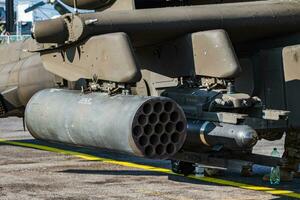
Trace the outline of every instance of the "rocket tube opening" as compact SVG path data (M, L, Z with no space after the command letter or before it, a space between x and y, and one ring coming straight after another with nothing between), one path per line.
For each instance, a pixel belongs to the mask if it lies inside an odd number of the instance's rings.
M169 154L173 154L175 150L175 148L174 144L171 143L167 145L166 152Z
M166 132L171 133L175 131L175 125L172 123L171 122L167 123L167 125L165 127Z
M146 103L143 108L143 110L144 114L149 115L152 111L152 105L148 103Z
M174 143L178 143L180 139L180 134L177 132L176 132L172 134L171 137L171 141Z
M169 115L168 114L164 112L165 113L160 114L160 122L165 123L169 120Z
M156 154L161 155L164 153L164 146L161 144L159 144L155 149Z
M153 129L151 125L149 124L147 124L144 128L144 133L147 135L151 135L153 133Z
M158 114L162 112L163 108L163 107L162 103L158 102L159 103L155 103L154 108L154 112Z
M163 134L162 136L161 134L160 140L162 144L167 144L169 140L169 138L167 134Z
M140 115L138 119L139 124L143 126L144 125L147 123L147 117L144 115Z
M179 116L178 112L175 111L171 113L170 118L172 122L177 122L179 120Z
M150 138L150 144L155 145L157 145L159 142L159 137L156 135L152 135Z
M142 146L146 146L148 143L148 138L146 136L142 136L139 140L139 144Z
M155 127L155 132L160 135L161 134L163 133L164 129L163 125L159 123L159 125L158 123Z
M132 147L138 151L140 155L151 158L166 159L170 157L178 151L182 146L184 142L186 126L185 117L183 110L174 102L170 99L162 97L146 97L147 99L139 106L133 119L132 130L136 132L140 132L140 129L135 127L140 126L142 130L140 135L136 133L133 133L133 140L136 146ZM137 134L140 137L136 137Z
M171 112L173 108L173 106L172 102L166 102L164 106L165 111L167 112Z
M149 117L149 123L154 124L156 124L158 120L158 116L157 115L153 113L153 115L152 113Z

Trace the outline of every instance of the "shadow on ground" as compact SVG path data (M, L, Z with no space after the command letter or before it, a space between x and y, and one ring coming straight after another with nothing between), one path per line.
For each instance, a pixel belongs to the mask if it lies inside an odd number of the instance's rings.
M79 147L69 146L64 144L52 143L47 142L38 140L31 139L29 140L18 140L14 142L18 142L35 144L67 150L75 152L82 153L98 157L120 161L122 161L162 168L170 168L170 161L154 160L146 159L118 153L100 149L95 149ZM181 176L167 174L158 172L154 172L141 170L95 170L73 169L67 169L69 170L59 171L59 173L72 173L83 174L106 175L118 175L141 176L168 176L168 179L173 181L193 184L220 185L212 183L206 182ZM218 178L224 180L232 181L244 184L266 187L277 188L275 189L294 191L292 192L300 193L300 180L296 179L292 182L282 183L278 186L274 186L262 181L262 177L257 175L252 177L242 177L238 174L230 172L226 172L224 176ZM289 199L293 199L287 197L274 195L274 199L278 200ZM11 145L9 144L0 143L0 145Z

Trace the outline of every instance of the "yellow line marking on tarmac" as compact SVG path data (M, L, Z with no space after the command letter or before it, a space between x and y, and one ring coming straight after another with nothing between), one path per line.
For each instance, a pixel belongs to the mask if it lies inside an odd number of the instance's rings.
M146 170L156 172L165 173L167 174L181 176L181 175L173 173L170 169L163 168L150 166L141 164L137 164L123 161L119 161L100 157L68 150L65 150L47 146L29 143L23 142L8 141L0 138L0 143L6 144L23 147L27 147L36 149L41 150L57 153L68 155L72 155L72 156L91 161L100 161L104 163L113 164L128 167ZM270 187L258 186L247 184L226 180L216 178L208 177L198 177L191 175L187 177L189 178L206 182L213 183L226 186L230 186L239 188L244 189L256 191L262 191L268 193L268 194L285 196L300 199L300 193L296 193L292 191L286 190L282 190Z

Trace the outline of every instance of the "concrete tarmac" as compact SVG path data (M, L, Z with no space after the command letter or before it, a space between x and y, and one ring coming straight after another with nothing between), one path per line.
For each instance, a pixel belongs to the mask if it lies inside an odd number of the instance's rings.
M124 166L110 162L104 162L100 160L92 161L74 156L40 150L28 147L22 147L0 142L0 199L20 199L24 200L41 199L106 199L110 200L121 199L134 199L153 200L164 199L171 200L210 199L214 200L251 199L292 199L287 196L277 195L273 195L265 191L249 190L236 187L221 185L210 182L158 172L149 171L134 167ZM22 120L17 118L0 119L0 138L9 141L17 141L23 143L44 145L71 151L78 152L103 158L108 158L120 161L125 161L129 163L135 163L162 168L169 168L169 161L157 161L149 160L103 151L92 149L72 147L64 145L57 145L34 140L28 132L23 132ZM260 187L273 187L269 184L261 181L261 175L256 175L250 178L245 178L234 172L229 171L223 176L218 179L240 184L249 184ZM269 154L275 146L282 152L283 144L283 140L274 143L266 142L260 142L255 149L255 152ZM286 190L300 194L300 181L296 180L292 183L284 183L279 186L276 191Z

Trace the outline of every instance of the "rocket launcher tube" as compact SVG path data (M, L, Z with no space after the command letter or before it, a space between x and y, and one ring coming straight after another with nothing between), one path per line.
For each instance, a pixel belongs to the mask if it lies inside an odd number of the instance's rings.
M98 93L83 94L79 91L75 91L56 89L47 89L39 92L32 97L26 108L25 115L26 124L29 131L35 138L50 141L112 150L149 158L164 159L170 158L180 150L186 138L186 128L187 124L183 111L173 100L163 97L147 97L124 95L109 96L108 94Z

